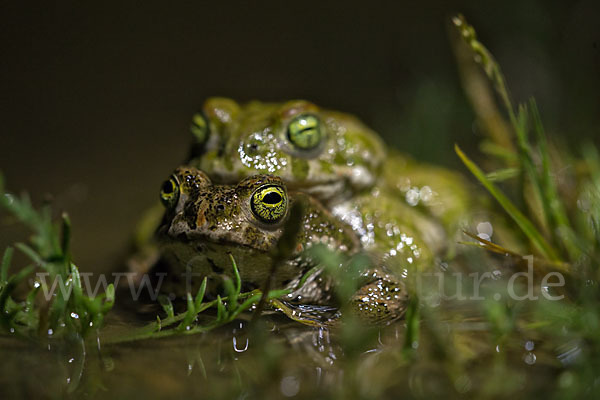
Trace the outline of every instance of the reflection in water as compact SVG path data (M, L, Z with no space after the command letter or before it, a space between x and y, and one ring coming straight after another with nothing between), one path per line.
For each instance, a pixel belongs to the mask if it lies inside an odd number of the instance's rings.
M417 398L457 394L476 395L487 387L499 385L503 394L526 393L527 389L539 389L539 385L557 375L557 364L571 365L582 352L579 340L552 347L538 336L514 335L508 340L495 336L494 325L482 319L472 303L464 307L443 303L433 308L423 304L418 347L407 353L406 322L402 320L385 327L366 327L349 323L330 328L304 326L277 314L266 316L253 323L241 319L221 328L201 334L102 346L102 334L85 345L81 340L68 343L51 342L50 350L45 346L32 346L11 338L2 338L3 360L0 371L2 385L10 378L21 383L8 385L9 397L28 397L42 385L55 393L71 394L76 397L99 398L201 398L330 397L354 398L367 395L375 397L393 393L408 393ZM108 329L118 329L124 322L110 321ZM132 316L126 316L128 325Z
M563 365L569 365L574 363L580 356L582 352L581 346L579 340L573 340L558 347L557 351L559 355L557 357Z
M238 347L238 342L239 342L243 342L243 338L242 341L240 341L240 340L236 334L239 333L241 334L239 335L243 335L244 324L243 322L239 322L239 327L233 329L233 337L232 335L233 347L234 351L240 353L244 352L249 349L248 348L249 344L249 339L246 335L245 339L245 343L242 348Z

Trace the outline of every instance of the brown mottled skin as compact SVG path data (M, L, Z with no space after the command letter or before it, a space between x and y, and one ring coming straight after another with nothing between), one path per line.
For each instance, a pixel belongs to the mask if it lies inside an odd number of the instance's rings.
M184 181L180 201L169 209L160 229L163 257L173 270L183 271L186 267L202 276L209 276L213 293L221 277L232 272L229 252L236 257L246 289L258 287L266 278L270 265L270 250L281 233L282 221L274 225L264 224L252 215L247 204L252 189L264 183L278 183L290 189L290 202L302 199L308 203L316 216L307 218L298 239L299 250L323 240L333 247L351 254L359 250L368 252L380 271L389 271L397 277L434 266L436 260L453 256L453 243L467 213L472 211L471 191L461 176L445 169L416 162L393 150L388 152L378 135L351 115L321 108L307 101L297 100L279 103L250 102L242 105L228 98L209 98L195 117L191 127L194 140L186 167L176 173ZM370 310L370 319L379 320L402 313L389 310L403 303L388 295L401 287L389 276L372 278L359 291L352 301L361 311ZM151 254L129 264L132 270L145 271L157 256L152 238L161 210L149 214L137 237L140 249ZM297 257L278 270L276 278L277 286L292 287L312 265L301 263ZM290 138L291 126L301 138L307 124L298 124L298 119L309 114L319 128L318 145L306 149ZM300 296L304 300L323 304L329 302L328 286L336 283L320 281ZM185 292L186 284L174 282L172 292Z
M330 249L352 254L360 250L359 240L350 227L331 215L318 201L301 192L288 192L281 178L269 175L251 176L234 185L214 185L204 173L192 167L183 166L177 169L173 176L179 184L179 198L167 211L158 232L163 259L169 266L172 273L181 275L188 267L193 276L192 291L205 276L209 276L208 294L217 294L223 275L234 276L230 255L235 259L245 290L262 287L270 272L273 247L282 234L287 215L275 223L266 223L256 218L250 207L250 199L254 191L266 185L275 185L284 189L290 203L303 202L304 212L295 252L290 259L278 266L272 280L272 288L296 289L291 295L284 298L286 302L301 304L335 305L335 300L332 295L334 282L318 273L311 275L302 288L296 288L303 275L316 265L301 255L302 251L317 243L326 244ZM382 270L370 270L364 277L364 285L351 300L354 309L368 320L390 320L398 318L403 314L406 297L403 284ZM175 283L167 288L180 293L186 289L185 285Z

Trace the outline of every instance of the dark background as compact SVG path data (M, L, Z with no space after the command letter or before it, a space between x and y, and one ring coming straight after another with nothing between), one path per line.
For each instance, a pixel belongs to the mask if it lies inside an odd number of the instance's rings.
M243 101L252 99L275 100L306 98L322 106L354 113L382 134L387 142L423 160L460 168L452 147L455 141L474 154L478 135L473 128L473 115L462 92L447 35L448 17L462 11L503 67L511 92L519 102L535 95L548 131L576 150L585 139L598 140L600 103L600 1L437 1L411 2L392 1L296 2L200 2L184 5L120 2L82 5L77 1L63 1L56 5L3 1L0 10L1 131L0 165L11 191L27 190L38 203L45 193L52 193L57 208L69 210L74 224L75 259L83 270L111 268L123 252L129 234L144 209L155 201L160 183L187 153L189 118L207 96L224 95ZM14 240L15 227L0 227L0 245Z

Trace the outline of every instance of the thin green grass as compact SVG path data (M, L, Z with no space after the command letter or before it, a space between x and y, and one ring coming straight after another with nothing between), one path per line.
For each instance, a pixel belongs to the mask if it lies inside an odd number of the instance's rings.
M4 192L3 182L0 175L0 205L34 232L29 244L18 243L14 246L31 260L31 264L11 275L9 271L14 250L11 246L5 250L0 267L0 321L3 332L29 338L61 338L76 335L83 339L92 331L98 331L115 301L115 290L112 284L108 285L106 292L93 298L84 295L79 269L72 263L69 248L71 227L69 217L63 213L60 226L52 221L50 207L46 205L39 210L34 209L27 195L19 197ZM240 314L262 301L268 302L290 292L286 290L269 290L265 296L259 290L241 293L242 282L236 262L230 254L234 274L232 279L224 277L225 297L204 303L207 279L203 280L196 295L187 292L186 311L175 316L173 304L167 297L161 296L159 300L166 315L162 320L158 315L156 322L121 334L117 337L104 339L107 344L165 337L180 334L192 334L206 332L233 321ZM25 279L36 271L46 273L50 280L37 280L22 301L13 297L15 290L25 284ZM293 247L286 242L295 237L294 229L284 236L278 246L278 260L285 259ZM51 293L50 287L43 286L56 280L73 289L65 291L55 290L47 303L40 299L39 292ZM197 324L198 314L215 307L218 315L209 323ZM292 222L297 229L300 221L297 217Z
M31 339L72 337L73 335L82 338L101 327L105 317L115 303L114 285L108 285L106 292L93 298L87 297L83 292L78 268L72 262L69 248L71 228L68 216L63 214L59 224L53 221L50 207L46 205L39 209L35 209L27 195L17 196L5 192L3 179L0 174L0 206L13 215L33 232L28 244L19 242L14 246L30 260L31 264L19 269L13 275L9 273L13 251L11 247L5 251L0 271L0 324L4 332ZM36 279L33 287L29 288L24 301L14 297L16 290L25 284L25 280L34 273L42 273L49 278L49 282L57 282L70 290L64 292L59 290L47 299L40 295L40 291L48 292L47 280Z
M471 160L464 154L458 145L455 145L455 151L469 170L482 184L497 201L513 220L521 229L543 256L553 261L558 261L558 256L550 245L532 223L513 203L500 189L490 181L482 170Z
M556 178L553 147L546 137L538 109L534 102L514 108L500 68L489 51L477 40L475 30L460 16L453 20L461 37L495 89L508 117L510 132L508 147L490 140L482 144L482 152L492 156L497 168L487 173L456 146L456 152L467 168L486 189L529 243L531 251L547 260L548 269L564 272L570 289L563 301L512 302L496 285L488 289L485 301L469 303L468 314L451 302L458 310L424 306L426 294L412 292L405 320L390 327L397 342L391 345L381 338L385 329L369 329L348 317L336 327L338 336L331 341L339 346L344 357L334 362L345 377L342 385L332 385L323 380L316 391L329 390L332 398L355 398L388 397L400 393L419 398L440 397L440 389L446 397L500 398L529 396L528 385L542 379L545 397L562 399L592 397L597 387L597 372L600 368L600 294L598 290L598 263L600 251L600 156L593 146L585 146L581 161L584 176L577 182L577 206L566 198ZM70 249L70 222L66 216L54 224L49 207L34 210L29 199L5 194L0 181L0 204L33 231L32 241L5 249L0 266L0 328L3 333L38 339L47 337L49 328L53 331L52 337L86 336L99 327L115 301L112 287L103 295L91 299L83 293L78 269L73 264ZM264 308L278 309L279 299L290 291L270 290L269 282L260 290L244 293L237 263L231 258L233 274L223 280L224 296L206 301L207 278L203 280L197 292L187 294L184 311L178 314L168 297L158 297L163 313L155 321L140 328L129 328L113 337L102 336L103 345L202 333L226 325L254 307L257 314ZM257 335L251 339L254 356L236 354L232 377L239 392L250 381L278 389L284 372L302 370L304 358L269 341L259 340ZM330 276L337 284L336 296L341 304L356 290L362 270L370 261L361 255L349 258L315 245L310 256L318 262L300 280L300 287L319 273ZM17 288L27 287L26 278L38 270L67 280L74 287L70 297L57 297L49 303L40 302L40 286L29 288L24 296L16 296ZM520 254L468 233L476 242L475 255L487 254L482 248L515 260ZM188 366L198 365L204 380L213 378L211 366L195 353ZM286 239L272 252L275 260L286 259L293 250L293 242ZM15 248L30 260L22 268L10 270ZM538 355L537 365L524 364L524 357L530 353ZM578 352L574 362L562 362L561 355ZM219 357L216 376L224 376L224 363ZM470 322L477 324L476 337L468 337ZM73 348L84 354L86 342L79 340ZM467 271L477 271L480 266L468 259ZM77 357L76 371L83 371L84 357ZM541 219L531 217L533 207L539 207ZM247 371L237 367L245 361L252 366ZM294 238L294 230L287 228L284 237ZM530 342L536 345L531 352L522 345ZM83 327L82 322L92 322L93 328ZM73 381L76 387L80 377L79 372ZM505 276L494 283L506 283ZM327 328L317 324L320 333Z
M461 15L452 20L461 38L483 70L504 106L512 131L511 139L515 152L489 140L482 149L501 169L487 174L456 146L456 152L466 167L487 190L531 243L534 250L558 270L566 272L566 288L560 301L539 300L530 304L521 302L513 304L508 308L500 302L485 302L486 318L492 325L501 347L524 332L531 337L542 337L557 348L579 351L576 362L561 360L568 353L556 354L563 363L558 365L557 379L546 382L550 394L556 398L577 398L597 395L596 384L600 346L600 300L598 266L600 259L599 221L600 211L600 159L597 149L591 144L584 147L582 160L570 155L566 149L553 149L547 138L538 107L533 99L514 109L500 68L490 53L476 38L475 31ZM577 191L574 196L561 189L556 170L556 157L575 166L568 191ZM503 247L469 234L489 250L502 253ZM513 193L524 197L511 199L499 186L511 189ZM488 395L493 398L502 388L492 385ZM537 224L527 216L539 210ZM497 365L503 370L510 368L504 359ZM504 173L516 167L519 173Z
M521 104L515 110L500 67L491 54L477 39L475 31L460 14L452 20L466 46L472 51L474 59L481 67L495 89L504 107L509 119L513 135L509 140L515 144L516 154L497 144L488 144L484 150L495 157L498 164L503 165L502 169L486 174L456 146L455 150L467 168L499 203L504 210L518 226L542 256L553 262L576 262L581 255L581 248L566 211L567 207L559 195L559 191L552 167L549 146L536 102L532 99L526 104ZM542 207L542 220L539 229L526 215L528 210L520 211L515 202L509 199L492 181L509 182L512 178L519 178L519 186L516 191L524 196L523 202L529 205L531 211Z

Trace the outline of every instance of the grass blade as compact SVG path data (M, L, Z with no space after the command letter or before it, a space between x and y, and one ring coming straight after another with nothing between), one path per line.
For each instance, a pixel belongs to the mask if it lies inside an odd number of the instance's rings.
M207 277L204 277L204 278L198 291L195 297L194 304L197 311L199 310L205 295L207 284Z
M415 353L419 343L419 324L420 320L419 315L419 303L415 294L411 299L407 308L405 316L406 324L406 335L404 339L403 352L404 356L408 359L415 359Z
M571 239L572 228L564 207L562 202L558 194L558 189L552 177L549 153L548 149L547 140L537 105L534 99L530 99L530 106L531 114L542 163L541 180L541 185L544 197L544 204L548 204L549 213L554 226L553 232L558 231L560 235L559 240L565 247L571 259L574 260L578 258L580 254L578 247Z
M452 18L452 21L464 43L469 47L474 54L476 62L480 64L487 77L494 85L496 91L500 97L509 115L510 120L514 125L517 120L513 108L509 93L506 86L504 77L499 65L493 56L485 46L481 42L477 40L475 29L468 23L463 15L459 14Z
M225 319L227 313L225 305L223 303L222 299L218 294L217 299L217 322L223 322Z
M231 279L229 277L225 276L223 278L224 291L228 300L227 303L227 307L229 311L232 311L237 305L237 298L238 294L235 289Z
M3 255L2 262L0 269L0 284L4 284L8 279L8 270L10 266L14 249L11 247L7 247Z
M193 299L189 291L186 296L187 304L187 310L183 319L178 328L178 329L183 330L188 330L191 328L191 324L197 314L195 308Z
M234 277L235 291L239 294L241 291L241 279L237 265L236 261L231 253L229 253L229 256L232 263L232 267L234 272Z
M160 304L167 316L167 318L173 318L174 316L174 309L173 305L171 301L167 296L161 295L158 299Z
M508 180L516 177L520 174L520 169L516 168L504 168L506 169L501 169L487 174L487 179L493 182L500 182Z
M114 305L115 301L115 288L113 283L112 283L108 285L108 286L105 293L105 297L101 312L104 314L108 313L108 311L110 311Z
M70 219L67 213L62 213L62 226L61 247L63 256L68 258L71 234L71 224Z
M553 261L560 261L555 252L535 227L499 189L490 181L487 178L483 171L471 160L462 152L458 145L455 145L455 151L465 165L470 171L500 204L509 215L517 224L534 245L541 253L545 257Z

